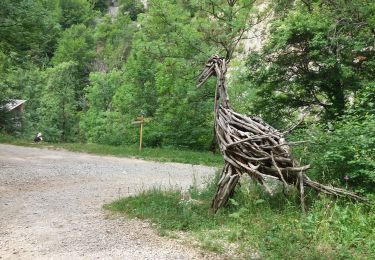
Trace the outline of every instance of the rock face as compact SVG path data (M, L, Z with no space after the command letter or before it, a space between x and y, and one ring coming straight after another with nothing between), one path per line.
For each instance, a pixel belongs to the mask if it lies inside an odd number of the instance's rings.
M116 0L111 0L111 3L108 9L108 12L112 18L113 20L116 16L117 17L119 9L118 1Z
M249 54L252 51L260 51L263 46L268 36L268 30L269 24L272 19L273 15L269 15L262 21L254 26L248 33L249 34L244 37L249 39L244 40L244 52L245 56ZM266 0L265 2L261 3L258 7L259 12L263 12L267 7L268 3Z

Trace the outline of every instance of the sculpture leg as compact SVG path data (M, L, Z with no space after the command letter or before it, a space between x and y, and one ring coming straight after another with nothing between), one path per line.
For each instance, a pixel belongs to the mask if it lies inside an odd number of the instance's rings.
M214 212L215 214L219 208L226 205L230 197L234 194L234 190L240 178L240 174L239 173L233 166L228 163L225 163L224 167L221 174L221 177L218 183L218 188L212 202L212 208Z

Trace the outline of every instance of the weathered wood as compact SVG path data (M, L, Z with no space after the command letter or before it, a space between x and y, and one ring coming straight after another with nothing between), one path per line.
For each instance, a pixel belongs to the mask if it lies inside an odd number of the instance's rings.
M216 139L225 162L218 185L217 190L212 202L213 211L215 212L221 207L226 205L242 175L246 173L255 181L263 185L268 192L272 194L272 190L268 186L264 178L266 176L278 179L285 185L296 185L301 194L301 208L305 211L304 198L304 187L310 187L318 191L338 196L344 196L359 200L364 200L361 197L347 190L326 186L310 180L304 173L310 168L310 165L300 166L296 160L294 160L289 148L289 144L298 144L302 142L287 143L283 135L292 131L289 130L283 133L269 125L260 118L255 116L248 116L237 113L231 108L225 80L225 76L227 71L227 60L218 56L213 56L207 63L205 68L198 79L198 86L201 86L212 74L217 77L214 108L215 116L215 121L214 126Z

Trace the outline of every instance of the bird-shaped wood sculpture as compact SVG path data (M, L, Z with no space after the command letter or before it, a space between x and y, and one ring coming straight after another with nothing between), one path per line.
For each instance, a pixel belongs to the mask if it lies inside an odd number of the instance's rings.
M347 196L356 199L363 199L357 195L344 189L325 186L312 180L305 175L305 171L311 167L309 165L299 166L298 162L294 159L290 151L289 146L282 133L266 123L258 117L242 115L234 111L230 104L225 81L225 77L227 70L228 61L224 58L215 55L208 62L205 68L198 78L198 86L201 86L211 75L216 75L217 79L216 87L214 111L215 117L215 135L225 162L218 185L217 191L213 199L212 204L213 211L216 212L222 206L226 205L242 175L247 174L254 180L264 186L268 192L272 194L272 190L268 186L265 177L270 177L278 179L286 185L294 185L298 187L301 195L301 204L304 211L304 186L310 187L322 192L339 196Z

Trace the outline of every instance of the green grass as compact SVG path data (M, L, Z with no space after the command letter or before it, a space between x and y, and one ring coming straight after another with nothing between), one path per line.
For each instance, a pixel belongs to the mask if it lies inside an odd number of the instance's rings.
M192 239L199 241L201 247L210 250L223 253L232 252L230 258L237 258L250 259L257 251L262 259L372 259L375 254L375 222L374 207L342 201L333 201L325 196L317 197L309 202L310 206L309 211L306 215L302 213L298 205L298 196L292 191L285 197L280 190L272 197L265 193L259 186L247 184L238 189L228 208L220 210L215 216L210 211L211 199L215 189L215 183L211 181L206 188L200 191L195 188L190 188L191 200L183 200L180 191L176 190L165 191L158 189L147 191L135 196L121 199L105 206L108 210L125 214L129 216L149 220L157 224L160 234L166 234L184 230Z
M91 153L92 154L117 156L122 157L132 157L141 159L165 162L175 162L193 164L198 164L212 166L221 166L223 162L221 154L213 154L208 152L204 152L166 148L144 148L140 152L138 146L134 145L122 146L117 146L94 144L68 143L49 143L43 142L39 144L34 144L31 140L27 140L13 137L14 136L5 135L0 133L0 143L5 143L24 146L56 148L62 148L70 151Z

